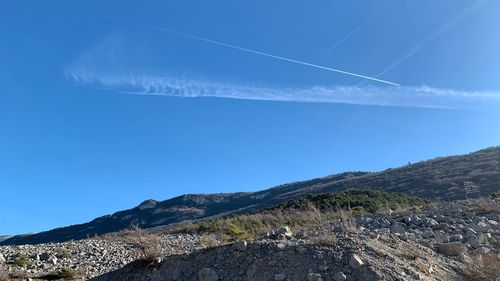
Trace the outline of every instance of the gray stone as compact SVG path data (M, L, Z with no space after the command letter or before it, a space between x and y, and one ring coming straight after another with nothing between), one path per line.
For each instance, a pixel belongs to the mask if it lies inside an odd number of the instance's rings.
M219 276L217 275L215 271L209 268L204 268L200 270L197 275L199 281L217 281L219 280Z
M277 236L282 238L286 238L288 239L292 237L293 235L293 234L289 227L287 226L280 228L276 231Z
M463 243L457 242L452 242L448 243L444 243L439 246L439 251L445 255L448 256L458 256L467 252L467 248Z
M336 272L333 276L333 280L336 281L343 281L347 279L347 276L342 272Z
M394 234L404 235L406 232L406 230L401 223L394 223L391 227L390 231Z
M357 269L363 266L364 264L364 263L361 258L357 255L356 254L352 254L349 259L349 264L353 269Z
M45 252L40 255L39 256L39 260L42 261L48 261L51 257L49 253Z
M307 276L307 281L323 281L321 274L317 273L309 273Z
M241 252L245 251L247 247L247 242L245 241L239 241L235 242L233 245L232 244L233 250Z
M274 280L277 281L283 281L287 279L287 274L285 273L278 273L274 274Z
M5 257L1 254L0 255L0 264L4 264L6 261Z

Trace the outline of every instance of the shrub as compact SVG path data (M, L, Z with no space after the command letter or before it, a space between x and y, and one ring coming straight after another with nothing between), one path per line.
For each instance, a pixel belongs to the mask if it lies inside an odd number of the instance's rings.
M13 264L18 266L21 267L26 267L30 265L30 262L28 256L25 254L20 253L16 255L14 259Z
M495 254L479 254L471 256L471 262L467 264L463 272L463 274L467 280L472 281L496 281L500 280L500 262Z
M350 190L342 192L332 193L312 194L300 199L288 201L273 208L288 209L308 209L311 205L322 211L338 211L342 209L352 209L359 215L365 214L366 212L371 213L392 209L393 210L405 208L422 206L429 202L420 198L414 196L410 196L402 193L388 192L378 190L363 189L359 190Z
M57 276L62 279L73 279L77 277L77 272L69 268L63 268L58 272Z
M219 243L219 241L212 235L203 234L200 238L198 242L199 246L204 247L208 247L208 248L217 246Z
M163 259L164 253L159 237L152 235L145 234L142 229L136 226L132 227L132 228L124 230L120 232L120 236L123 242L130 245L139 251L141 255L141 259L148 262L153 263L159 263Z
M496 191L492 193L491 193L490 197L493 199L500 199L500 190Z
M70 253L66 250L62 250L60 253L60 257L64 259L70 259L72 257L71 253Z
M470 199L469 202L470 202L473 209L480 215L488 214L493 213L500 213L500 205L497 204L494 200L487 198L479 198L477 199Z

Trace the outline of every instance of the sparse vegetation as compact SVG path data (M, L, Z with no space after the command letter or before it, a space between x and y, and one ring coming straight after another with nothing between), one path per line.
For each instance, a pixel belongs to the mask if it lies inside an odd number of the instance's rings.
M335 235L331 234L332 235L321 235L310 239L310 244L315 245L326 247L330 247L334 246L337 242L337 239Z
M29 259L27 255L22 253L20 253L15 256L13 263L14 264L20 267L26 267L30 265L30 263Z
M352 190L343 192L311 195L303 199L294 200L253 214L239 215L223 218L211 219L198 222L189 222L185 224L179 224L170 230L170 233L179 233L184 232L214 234L222 236L226 242L241 240L252 240L284 225L294 228L295 231L305 229L322 224L329 220L340 219L345 231L353 233L357 231L353 218L360 215L391 209L403 209L422 206L428 202L417 197L396 193L390 193L374 190Z
M500 199L500 190L496 191L492 193L491 193L490 197L493 199Z
M483 198L473 199L469 199L469 201L472 205L473 208L477 213L481 215L493 213L499 213L500 211L500 205L497 204L493 199L482 197Z
M67 250L63 249L62 251L61 249L60 256L61 258L66 259L70 259L72 257L71 252L70 254Z
M336 211L350 209L356 215L361 215L367 213L373 213L382 211L402 209L413 207L419 207L425 205L429 201L416 197L401 193L386 192L378 190L363 189L361 190L351 190L343 192L317 194L309 195L304 198L290 201L281 204L274 208L289 209L309 209L311 205L322 211Z
M120 239L125 243L130 245L136 249L141 253L141 259L150 263L158 263L162 260L164 255L164 251L159 238L155 235L145 234L141 228L134 226L134 227L121 231L119 235Z
M472 261L468 264L463 273L467 280L472 281L496 281L500 280L500 262L495 254L478 254L471 257Z

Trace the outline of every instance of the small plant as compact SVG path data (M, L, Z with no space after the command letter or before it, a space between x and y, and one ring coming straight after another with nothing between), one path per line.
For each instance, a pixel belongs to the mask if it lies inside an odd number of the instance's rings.
M490 197L493 199L500 199L500 190L496 191L492 193L491 193Z
M20 253L16 255L14 259L13 264L20 267L27 267L31 264L30 263L28 256L25 254Z
M199 243L200 246L205 248L206 247L208 248L213 247L218 245L219 243L216 238L212 235L203 234L200 238L198 243Z
M62 279L69 279L69 280L73 279L77 276L77 272L69 268L63 268L58 272L57 276Z
M134 225L132 228L124 230L120 233L121 239L126 243L139 250L141 254L141 259L148 262L156 264L162 261L164 255L164 251L160 240L157 236L145 234L142 229Z
M463 274L467 280L472 281L496 281L500 280L500 262L495 254L479 254L471 256L472 262L468 263L463 272Z
M238 225L233 222L229 222L226 226L224 231L227 236L228 234L230 242L231 241L244 240L250 240L253 238L251 234L245 229Z
M70 259L72 257L71 253L70 253L66 250L62 250L60 253L60 257L64 259Z

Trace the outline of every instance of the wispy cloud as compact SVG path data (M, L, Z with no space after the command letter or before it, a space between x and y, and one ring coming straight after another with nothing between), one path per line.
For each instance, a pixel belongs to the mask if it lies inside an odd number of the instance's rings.
M94 86L107 89L122 94L129 94L159 96L172 96L189 98L204 97L211 97L237 99L294 102L327 103L333 103L384 106L462 109L500 109L500 91L483 92L458 91L434 88L426 86L415 87L391 86L384 87L370 86L317 86L300 88L259 87L239 84L226 83L208 80L181 78L170 76L138 75L134 74L112 75L99 75L78 71L68 72L71 79L82 85Z
M419 42L411 49L404 55L383 70L374 76L379 77L392 70L403 62L412 57L426 45L432 41L436 39L454 27L473 13L478 10L482 8L489 0L477 0L471 5L465 8L457 15L448 21L441 27L433 32L428 36L423 39Z

